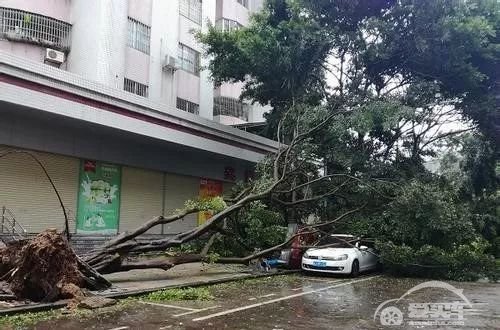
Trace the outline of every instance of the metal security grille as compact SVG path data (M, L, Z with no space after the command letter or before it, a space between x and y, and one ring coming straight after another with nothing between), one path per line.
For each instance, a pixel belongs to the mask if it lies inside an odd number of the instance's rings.
M45 16L21 10L0 7L0 39L4 39L43 45L43 46L60 50L67 52L70 48L71 24Z
M176 107L181 110L198 115L199 113L199 105L195 103L185 100L186 99L177 98L177 102Z
M179 43L178 48L178 58L180 62L181 69L191 72L199 76L200 68L200 53L191 48Z
M202 19L202 0L181 0L179 6L179 10L180 14L195 22L196 23L201 25Z
M124 90L128 92L136 94L143 97L148 97L148 91L149 87L147 85L136 82L127 78L124 78Z
M223 115L235 117L239 118L243 120L248 121L249 105L242 102L238 99L229 97L220 96L214 98L214 114L215 116L219 115Z
M216 27L225 32L234 30L238 29L242 27L242 25L236 21L229 19L223 18L216 21Z
M128 33L127 46L138 50L146 54L150 54L150 42L151 28L148 26L134 19L129 17L128 20Z

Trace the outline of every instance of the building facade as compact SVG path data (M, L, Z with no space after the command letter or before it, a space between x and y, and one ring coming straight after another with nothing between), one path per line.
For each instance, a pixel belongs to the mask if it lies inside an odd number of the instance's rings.
M0 5L0 214L3 233L10 231L36 233L48 227L62 228L64 217L58 202L40 166L24 153L4 154L13 150L22 150L34 155L40 160L60 192L69 217L72 232L83 235L113 235L133 228L154 216L168 214L181 207L186 199L227 193L236 181L245 179L259 160L277 149L277 143L219 123L258 118L256 112L238 101L241 86L225 86L215 89L206 71L201 70L205 61L192 33L196 29L206 29L209 21L215 24L246 24L250 12L261 5L253 0L178 0L1 0ZM151 230L148 234L174 234L195 226L204 219L202 214L189 217L183 221ZM239 112L214 115L214 102L231 102ZM240 115L244 106L247 114Z
M202 69L208 63L202 56L202 49L195 39L194 31L206 31L208 24L214 24L222 29L233 29L248 24L250 13L262 7L262 0L97 0L1 0L0 5L0 50L38 62L54 66L96 82L132 93L169 106L226 124L238 124L263 120L264 107L240 102L241 84L225 84L215 89L207 71Z

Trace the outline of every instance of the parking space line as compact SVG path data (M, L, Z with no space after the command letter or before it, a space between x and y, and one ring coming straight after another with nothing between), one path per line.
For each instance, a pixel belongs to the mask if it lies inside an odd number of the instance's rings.
M142 301L140 301L140 303L156 306L161 306L161 307L178 309L192 311L196 311L199 309L196 309L184 307L172 305L157 303Z
M332 280L334 281L330 280L323 279L311 278L305 278L306 280L313 281L328 283L334 283L340 281L338 280Z
M299 293L262 302L240 307L224 311L193 319L192 321L201 321L217 317L226 315L245 310L253 308L286 300L302 296L304 295L316 293L343 286L373 279L380 277L380 275L368 277L356 280L349 281L313 290Z
M121 327L120 327L109 329L110 330L122 330L129 329L129 326L123 326Z
M204 311L221 307L222 306L216 305L218 306L213 306L201 309L193 310L194 311L189 311L184 313L173 315L173 317L178 317L187 315L197 313Z

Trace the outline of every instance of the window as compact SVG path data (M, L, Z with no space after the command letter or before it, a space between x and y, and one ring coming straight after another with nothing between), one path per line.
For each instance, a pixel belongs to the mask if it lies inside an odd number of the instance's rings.
M246 8L248 8L248 1L250 0L237 0L237 2Z
M194 73L194 74L199 75L200 69L200 53L191 48L179 43L178 50L178 58L180 62L180 66L183 70Z
M202 19L202 1L200 0L180 0L179 9L180 14L193 21L196 23L201 25Z
M128 35L127 46L138 50L149 55L150 51L150 32L151 28L148 26L134 19L129 17L128 20Z
M131 93L144 97L148 97L148 89L149 89L148 85L142 84L138 82L128 79L129 78L124 78L124 90Z
M42 45L49 48L57 49L63 51L69 51L70 47L71 25L65 22L45 16L21 10L0 7L0 39L5 39Z
M238 29L242 27L242 25L236 21L224 18L220 19L216 22L216 27L225 32Z
M235 98L219 96L220 97L214 97L214 116L223 115L239 118L243 120L248 121L249 105L242 102L239 99Z
M179 98L177 98L176 107L181 110L198 115L199 113L199 105L195 103Z

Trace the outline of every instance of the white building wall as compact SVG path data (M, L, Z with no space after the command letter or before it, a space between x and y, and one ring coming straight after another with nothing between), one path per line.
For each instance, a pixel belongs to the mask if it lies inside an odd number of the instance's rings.
M29 12L46 16L66 22L70 23L71 9L71 0L39 0L35 1L31 0L0 0L0 7L22 10ZM40 63L43 63L45 59L46 47L29 43L13 42L6 40L0 40L0 50L9 52L14 55ZM65 69L67 64L63 63L60 69Z
M230 19L236 21L245 26L248 24L249 16L249 9L240 4L235 0L217 0L217 5L220 9L216 12L218 13L217 19L223 18ZM250 0L251 4L252 0Z
M68 22L70 21L71 7L71 0L0 0L0 7L3 7L22 10L43 15L63 21Z
M68 59L68 71L78 74L84 77L122 90L125 71L128 5L128 0L72 0L71 20L72 26L72 47Z
M214 89L214 85L210 78L210 73L207 69L200 72L200 116L204 117L208 119L213 119L213 107ZM204 0L202 9L203 13L202 30L207 31L209 23L213 24L215 23L216 7L216 0ZM209 59L202 57L201 62L201 67L207 67Z
M263 4L263 0L249 0L249 8L246 8L235 0L216 0L216 20L223 19L227 19L235 21L244 26L248 25L251 13L260 10ZM228 97L236 99L240 97L244 83L238 82L240 83L225 83L214 90L214 96L219 96ZM264 121L263 114L269 110L269 107L265 107L255 104L250 106L249 105L248 122L260 122ZM226 125L232 125L244 123L242 119L236 117L224 115L214 117L214 120Z
M152 19L152 4L153 0L129 0L128 7L128 16L133 18L151 27Z
M126 47L125 54L126 54L124 75L127 78L146 85L149 85L149 76L150 56L144 53L130 47Z
M150 99L162 102L175 107L175 100L177 93L177 87L176 74L162 70L163 63L166 55L177 56L178 38L178 28L179 12L178 1L152 0L151 23L151 40L150 51L149 80L150 84L149 91Z
M177 97L181 98L200 105L200 76L194 74L183 70L179 70L175 73L177 81ZM201 26L182 15L178 15L179 33L178 38L178 42L195 50L201 52L200 46L196 41L194 34L195 31L201 31Z
M249 10L234 0L202 0L202 24L200 25L179 14L179 0L0 0L0 6L30 11L72 23L72 45L66 61L60 68L105 85L122 90L124 77L149 86L149 99L175 107L177 97L199 104L199 116L213 120L213 96L240 97L242 84L226 84L215 90L208 71L201 71L199 76L180 70L173 72L162 69L166 55L177 56L179 42L202 53L202 49L196 40L193 31L200 30L206 31L209 22L213 23L221 17L235 20L244 25L248 23L249 12L259 9L263 0L249 0ZM127 46L127 16L129 16L151 27L150 54L145 54ZM0 49L43 64L45 55L45 47L30 44L0 40ZM201 57L202 68L208 64L208 59ZM261 118L252 114L251 118L257 118Z

